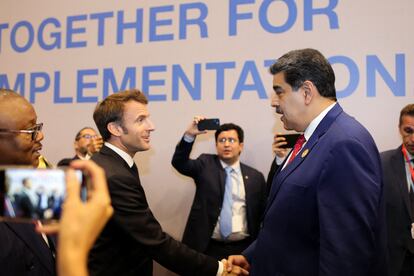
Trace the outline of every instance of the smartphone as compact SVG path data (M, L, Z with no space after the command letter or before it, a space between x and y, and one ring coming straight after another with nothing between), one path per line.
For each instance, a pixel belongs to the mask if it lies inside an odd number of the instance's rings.
M218 118L215 118L211 119L205 119L198 122L197 126L199 131L206 130L217 130L220 126L220 121Z
M18 167L2 167L0 170L0 221L27 222L32 222L37 219L45 223L59 220L62 210L62 205L64 201L66 192L65 169L38 169ZM75 171L79 181L82 184L80 197L85 201L87 195L85 182L81 171Z
M301 134L282 134L280 135L276 135L279 137L284 137L287 143L287 144L280 147L281 148L293 148L297 140Z

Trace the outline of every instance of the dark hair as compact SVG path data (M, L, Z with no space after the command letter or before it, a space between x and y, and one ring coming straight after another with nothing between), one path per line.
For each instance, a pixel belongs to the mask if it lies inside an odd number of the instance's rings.
M129 90L118 92L107 97L102 102L98 103L93 114L93 118L102 137L105 142L111 137L111 133L107 130L107 125L112 122L117 122L122 124L123 114L125 102L134 101L144 104L148 104L148 101L146 97L142 92L136 89Z
M335 75L333 70L327 59L317 50L308 48L308 49L293 50L285 54L277 60L274 64L270 66L269 70L272 75L283 72L285 80L292 88L295 91L301 87L305 81L311 81L317 88L320 95L326 98L329 98L336 101L335 79Z
M216 130L215 135L215 139L217 144L218 135L219 137L220 133L224 131L235 130L237 133L239 141L239 143L243 143L244 139L244 133L241 127L235 124L231 123L221 124L220 127Z
M83 131L87 129L89 129L95 131L92 127L87 127L89 126L85 127L84 127L78 131L75 137L75 141L78 141L81 137L82 130Z
M405 116L414 116L414 104L409 104L407 105L401 110L399 120L399 126L401 126L402 122L402 117Z

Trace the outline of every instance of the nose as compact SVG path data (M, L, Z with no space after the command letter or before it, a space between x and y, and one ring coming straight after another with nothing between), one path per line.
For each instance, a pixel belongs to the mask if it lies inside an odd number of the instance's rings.
M155 130L155 126L153 122L148 118L146 121L148 127L148 131L153 131Z
M35 141L38 142L42 141L44 138L44 136L43 131L38 131L38 133L37 133Z
M271 98L271 106L274 107L279 106L278 99L278 98L275 93L272 93Z

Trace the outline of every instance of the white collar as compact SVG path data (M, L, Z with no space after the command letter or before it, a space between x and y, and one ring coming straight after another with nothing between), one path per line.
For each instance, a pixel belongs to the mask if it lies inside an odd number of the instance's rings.
M125 161L131 169L132 165L133 167L134 162L133 158L127 153L114 145L108 142L105 142L104 145L111 149L118 154L121 158L125 160Z
M318 116L314 118L305 130L304 135L305 138L307 142L308 141L316 129L317 127L326 115L337 103L336 102L330 105L321 112Z
M241 172L240 165L240 160L237 160L234 164L230 165L230 166L221 160L220 161L220 162L224 170L227 167L229 167L233 168L234 171L238 173Z

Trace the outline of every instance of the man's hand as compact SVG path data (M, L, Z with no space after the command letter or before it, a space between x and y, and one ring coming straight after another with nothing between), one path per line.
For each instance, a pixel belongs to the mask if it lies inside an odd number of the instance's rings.
M229 256L226 265L225 263L225 267L228 273L232 273L235 268L235 267L239 266L243 271L247 272L247 274L238 274L241 275L248 275L248 271L250 270L250 265L247 260L243 255L231 255L232 256Z
M200 134L206 133L208 131L199 131L197 125L201 120L205 119L205 117L199 116L194 116L193 120L185 132L185 134L190 136L194 137Z
M67 196L64 203L62 216L58 225L51 225L37 226L37 231L45 233L54 233L58 232L59 236L57 255L57 260L59 275L86 275L86 265L88 253L93 244L108 220L112 216L113 210L111 203L104 171L92 161L76 160L69 165L73 169L80 169L87 173L92 185L91 189L88 190L88 202L82 202L80 198L80 185L73 170L69 169L66 176L67 188Z
M101 136L97 136L97 137L92 139L88 146L88 153L89 155L93 155L94 153L99 152L103 145L103 140Z
M226 259L222 259L221 262L222 262L224 266L224 270L222 274L222 276L233 275L249 275L249 273L246 269L242 268L241 267L237 265L233 265L231 269L228 268L228 262Z
M284 148L282 148L280 147L287 144L287 143L285 138L283 137L277 136L283 134L281 133L276 133L273 140L272 147L273 153L278 157L282 159L286 157L288 153L288 149Z

